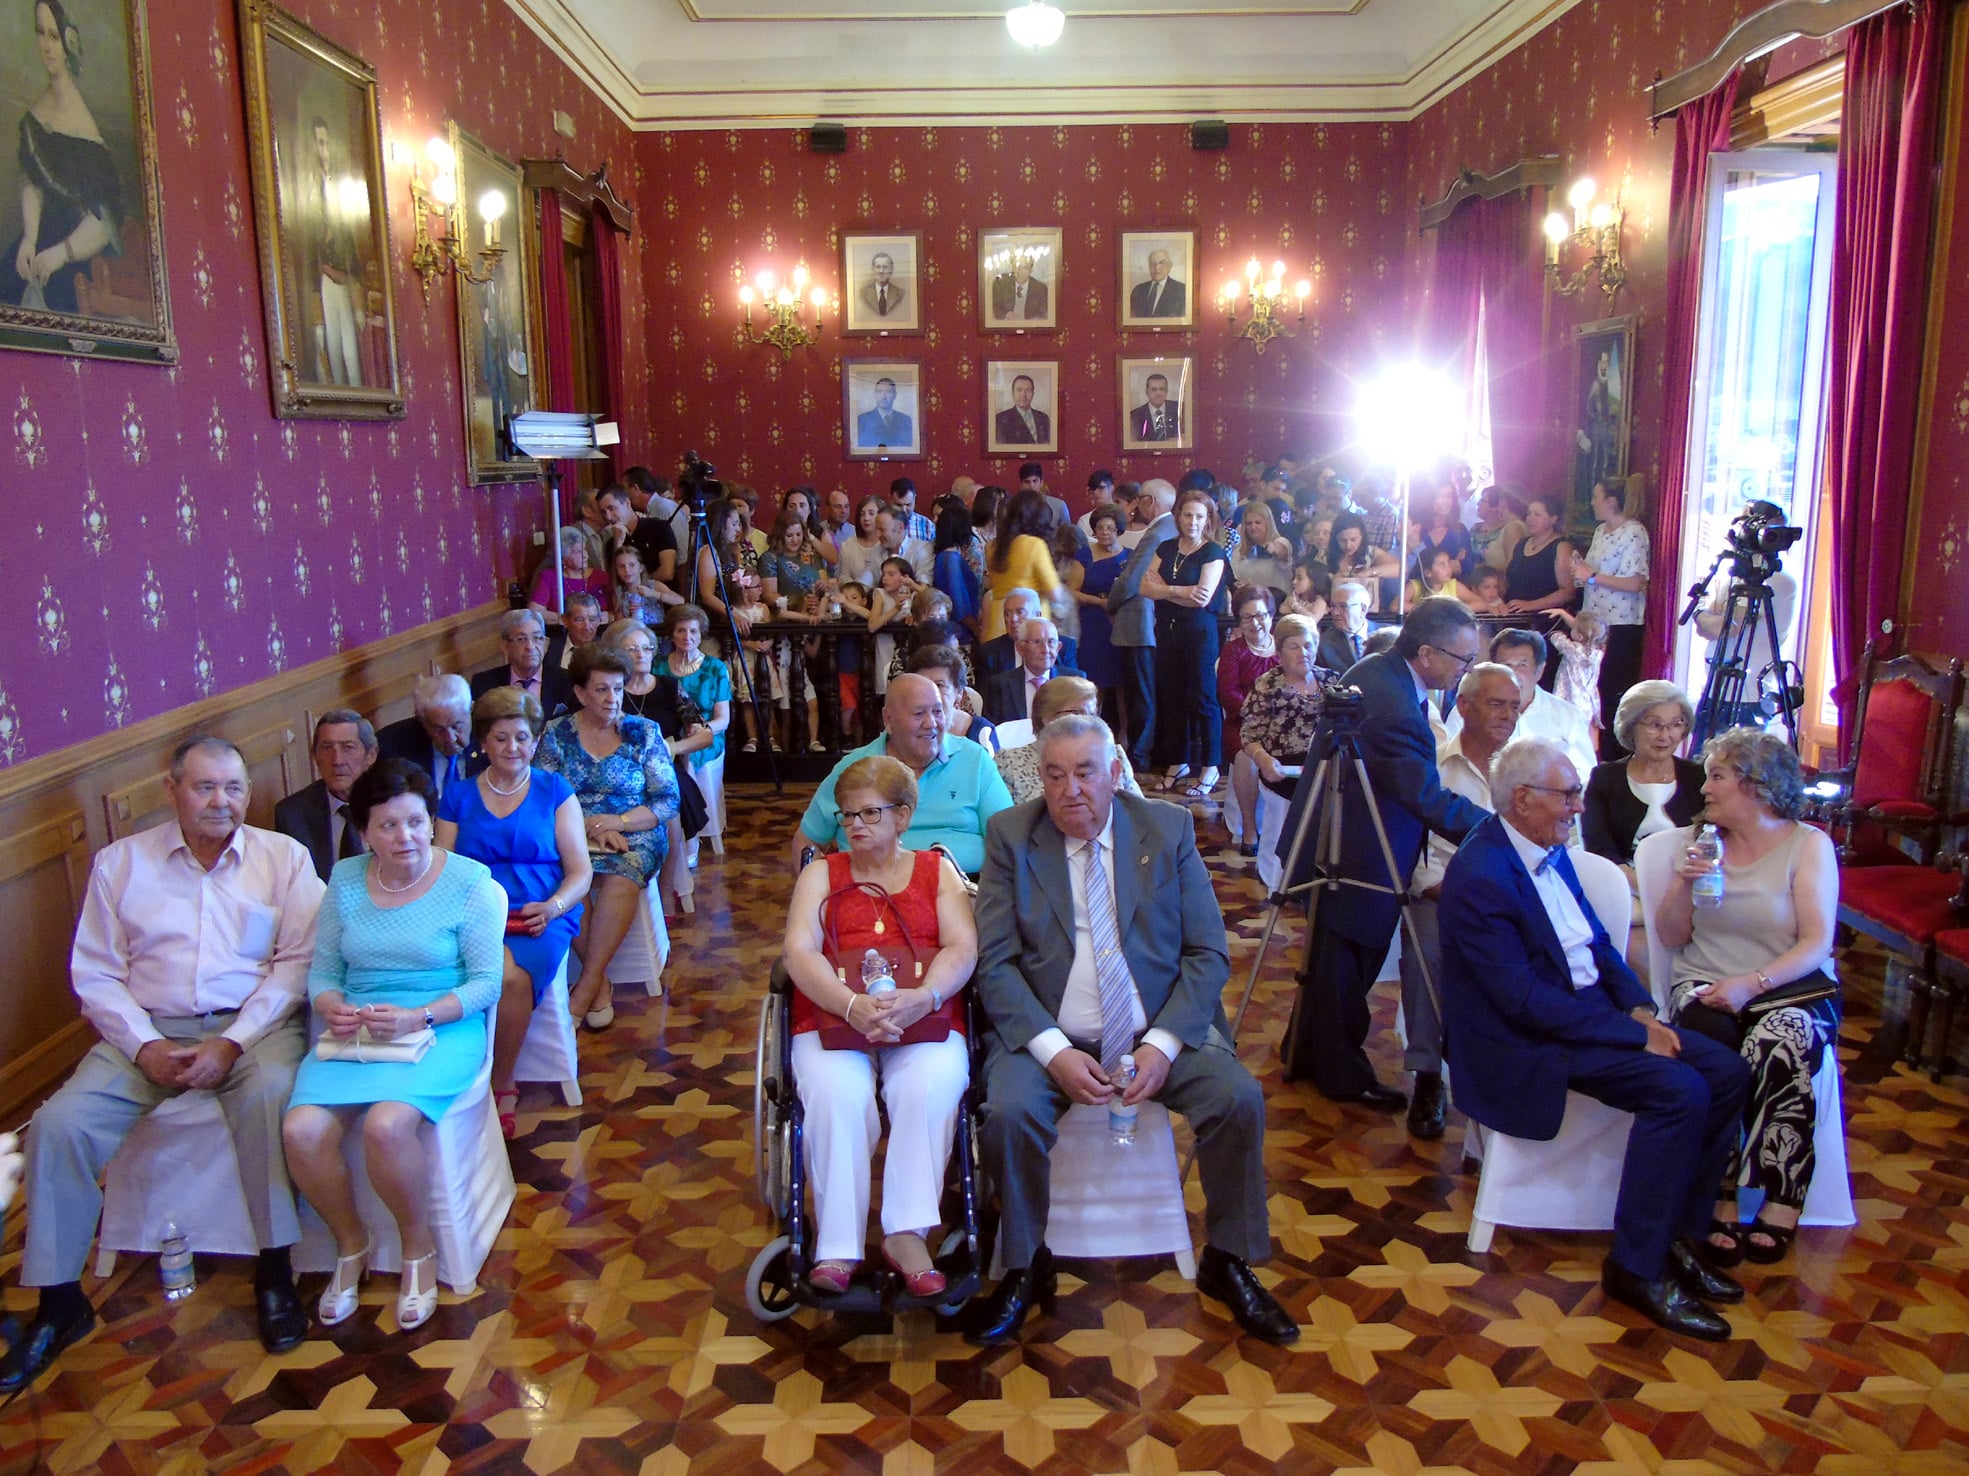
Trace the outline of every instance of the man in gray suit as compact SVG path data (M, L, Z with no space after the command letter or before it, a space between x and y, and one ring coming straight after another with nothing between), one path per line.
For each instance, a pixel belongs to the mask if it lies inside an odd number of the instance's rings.
M1038 742L1043 796L991 818L978 897L978 998L988 1018L982 1160L1003 1201L999 1246L1008 1274L966 1321L965 1334L973 1343L990 1344L1016 1336L1031 1306L1054 1292L1052 1255L1046 1246L1050 1154L1068 1104L1108 1105L1123 1054L1132 1054L1139 1072L1122 1101L1156 1100L1189 1119L1197 1138L1206 1208L1206 1242L1196 1276L1199 1291L1226 1303L1244 1330L1270 1343L1291 1343L1299 1328L1250 1270L1271 1255L1263 1159L1263 1092L1235 1056L1221 1002L1229 968L1226 930L1185 809L1116 792L1120 771L1109 728L1100 719L1073 713L1050 722Z
M1153 737L1156 699L1154 679L1155 625L1153 603L1140 593L1143 577L1161 543L1175 534L1172 512L1177 494L1172 483L1158 478L1142 483L1136 508L1153 507L1152 521L1142 531L1133 552L1105 598L1111 624L1110 642L1121 668L1121 689L1126 705L1127 753L1137 772L1148 768Z

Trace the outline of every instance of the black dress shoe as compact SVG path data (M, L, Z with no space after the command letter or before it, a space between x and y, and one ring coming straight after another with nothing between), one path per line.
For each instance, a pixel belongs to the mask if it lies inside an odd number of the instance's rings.
M1274 1345L1287 1345L1300 1337L1299 1327L1261 1283L1247 1262L1213 1246L1206 1246L1198 1262L1196 1284L1199 1292L1227 1304L1239 1325L1251 1335Z
M1417 1071L1414 1080L1414 1089L1407 1113L1407 1130L1411 1136L1426 1140L1439 1140L1445 1131L1446 1113L1446 1096L1440 1071Z
M256 1286L259 1339L269 1353L280 1354L290 1351L305 1340L309 1325L307 1313L294 1285L288 1282Z
M960 1326L966 1341L977 1346L989 1346L1016 1338L1033 1304L1043 1303L1050 1307L1057 1293L1057 1277L1050 1249L1041 1246L1028 1267L1007 1273L991 1297L969 1311Z
M1743 1302L1746 1290L1737 1281L1713 1269L1703 1262L1695 1248L1685 1241L1672 1244L1670 1251L1670 1272L1686 1291L1707 1302L1729 1304Z
M38 1316L0 1360L0 1394L14 1394L34 1381L62 1351L94 1331L97 1321L93 1308L86 1307L78 1316L62 1321L44 1320Z
M1327 1094L1329 1100L1344 1103L1354 1103L1391 1112L1401 1111L1407 1104L1409 1098L1398 1089L1383 1084L1377 1081L1359 1092L1342 1095Z
M1671 1275L1649 1282L1610 1261L1603 1268L1602 1286L1609 1296L1639 1311L1667 1330L1707 1341L1727 1341L1731 1335L1729 1324L1724 1318L1704 1306Z

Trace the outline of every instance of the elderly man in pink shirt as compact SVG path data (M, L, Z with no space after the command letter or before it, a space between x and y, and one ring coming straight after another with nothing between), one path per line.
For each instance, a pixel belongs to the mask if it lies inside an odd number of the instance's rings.
M72 949L72 981L84 1014L102 1038L36 1115L28 1132L27 1223L21 1282L42 1289L35 1320L0 1362L0 1395L23 1388L96 1323L79 1281L101 1213L101 1174L136 1123L152 1108L186 1090L215 1090L227 1120L260 1253L255 1285L260 1337L270 1352L290 1350L305 1337L308 1321L294 1288L288 1249L300 1236L281 1140L281 1121L306 1040L299 1015L323 888L305 848L292 838L244 824L251 787L243 754L223 738L190 739L174 753L166 788L176 816L164 824L113 843L97 854Z

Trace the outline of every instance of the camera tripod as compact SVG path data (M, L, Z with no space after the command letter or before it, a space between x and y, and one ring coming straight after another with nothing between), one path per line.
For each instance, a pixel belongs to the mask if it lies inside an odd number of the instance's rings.
M690 550L687 565L694 583L700 550L710 550L717 590L725 611L724 627L720 634L729 638L728 657L734 673L735 699L737 675L743 675L760 738L760 751L765 758L776 793L784 794L784 787L773 751L771 715L737 628L734 612L735 608L724 568L708 527L707 499L703 480L695 480L686 494L691 518ZM698 464L693 452L688 460L694 465ZM731 744L728 730L727 749Z
M1706 740L1728 727L1742 706L1744 689L1749 676L1749 658L1760 629L1767 637L1771 659L1756 676L1760 702L1766 699L1766 681L1775 674L1775 701L1793 751L1798 749L1798 712L1802 702L1802 682L1792 681L1791 664L1783 659L1770 577L1777 572L1776 562L1759 555L1753 562L1727 547L1717 558L1706 575L1691 588L1688 603L1677 624L1687 625L1696 619L1725 559L1734 559L1731 582L1724 606L1724 624L1714 641L1708 661L1708 672L1692 726L1690 752L1699 754Z

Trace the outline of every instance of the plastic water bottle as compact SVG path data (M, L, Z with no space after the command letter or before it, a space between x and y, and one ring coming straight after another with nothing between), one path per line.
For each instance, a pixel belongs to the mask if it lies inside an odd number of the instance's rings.
M171 1302L187 1298L195 1289L195 1265L186 1238L175 1222L167 1221L163 1228L160 1244L159 1273L164 1297Z
M1700 827L1690 851L1691 857L1712 863L1712 870L1692 880L1691 888L1693 905L1699 908L1713 908L1721 905L1724 895L1725 881L1721 867L1723 848L1715 825L1706 824Z
M1113 1142L1121 1146L1131 1145L1135 1138L1139 1109L1139 1105L1124 1105L1123 1096L1137 1077L1136 1059L1131 1055L1124 1055L1112 1080L1114 1094L1110 1097L1108 1110L1110 1134Z
M898 986L889 963L885 956L872 947L865 952L861 968L861 975L864 986L864 993L872 999L897 992Z

